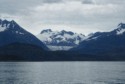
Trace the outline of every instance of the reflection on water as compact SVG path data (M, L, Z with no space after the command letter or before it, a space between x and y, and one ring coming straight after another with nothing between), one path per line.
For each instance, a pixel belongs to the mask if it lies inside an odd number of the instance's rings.
M5 62L1 62L0 65L0 84L125 84L125 62Z

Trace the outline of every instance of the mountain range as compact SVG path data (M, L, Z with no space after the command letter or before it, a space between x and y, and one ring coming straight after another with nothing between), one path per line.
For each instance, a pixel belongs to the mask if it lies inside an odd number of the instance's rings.
M85 39L85 35L81 34L79 34L69 31L61 30L63 31L53 31L50 29L45 29L47 30L42 30L40 34L36 36L43 42L44 42L47 47L49 47L49 49L53 51L58 50L68 50L76 46L82 41Z
M35 36L24 29L14 21L2 20L0 20L0 61L121 61L125 60L125 25L124 23L120 23L117 27L117 28L109 32L97 32L86 36L82 34L72 33L74 32L62 30L63 31L53 31L50 29L42 30L40 34L36 36ZM66 50L68 51L63 51Z

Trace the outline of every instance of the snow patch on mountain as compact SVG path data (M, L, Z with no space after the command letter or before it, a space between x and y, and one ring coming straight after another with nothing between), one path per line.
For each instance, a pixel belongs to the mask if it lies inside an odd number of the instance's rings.
M121 34L125 33L125 23L120 23L118 26L117 30L116 28L116 33L117 35L121 35Z
M99 36L95 37L94 37L88 40L94 40L98 39Z
M2 32L6 30L6 27L1 25L0 26L0 32Z
M117 35L123 34L125 31L125 29L120 29L122 30L117 31Z
M74 47L72 46L49 46L51 45L47 46L51 51L62 50L68 50Z

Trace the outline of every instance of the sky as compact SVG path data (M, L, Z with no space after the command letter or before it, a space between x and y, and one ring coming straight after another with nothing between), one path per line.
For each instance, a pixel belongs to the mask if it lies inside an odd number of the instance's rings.
M25 29L35 35L39 34L43 29L51 29L55 31L56 30L63 30L72 31L77 33L81 33L86 35L93 32L102 31L110 31L118 27L116 26L121 22L125 22L125 0L0 0L0 18L3 19L14 20Z

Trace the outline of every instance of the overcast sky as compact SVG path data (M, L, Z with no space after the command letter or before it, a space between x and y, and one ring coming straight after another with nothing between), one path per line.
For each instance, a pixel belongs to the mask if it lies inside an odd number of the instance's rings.
M0 17L6 19L13 19L18 23L24 28L34 34L37 34L42 31L40 30L51 28L49 29L58 30L68 30L80 33L87 34L92 32L101 31L109 31L117 27L117 24L121 22L125 22L125 0L0 0Z

